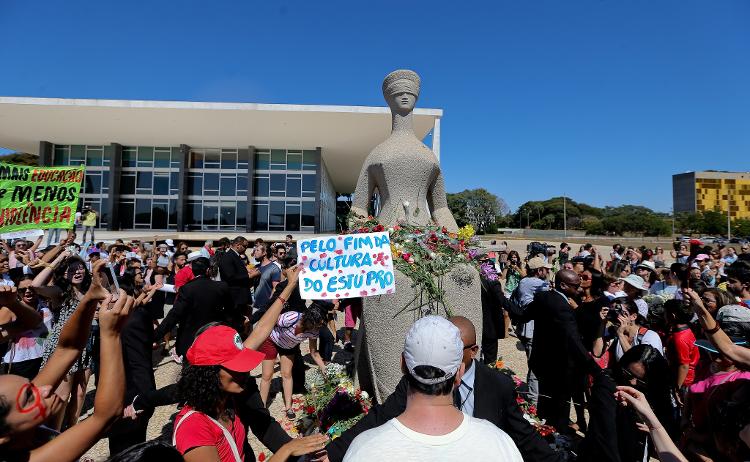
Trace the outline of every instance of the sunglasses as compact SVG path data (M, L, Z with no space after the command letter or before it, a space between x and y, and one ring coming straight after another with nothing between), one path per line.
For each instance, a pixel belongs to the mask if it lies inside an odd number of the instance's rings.
M648 386L647 382L639 378L632 373L629 369L625 368L621 368L621 371L623 376L626 380L631 381L635 380L636 386L640 385L642 387Z

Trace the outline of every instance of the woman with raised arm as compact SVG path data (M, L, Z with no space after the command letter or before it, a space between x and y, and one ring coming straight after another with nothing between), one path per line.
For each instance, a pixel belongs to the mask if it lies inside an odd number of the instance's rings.
M720 327L716 320L711 314L704 304L699 294L690 288L682 290L686 297L691 301L693 309L702 327L707 339L718 349L720 353L742 368L746 369L750 368L750 348L746 348L735 344L732 340Z
M639 428L648 432L652 440L661 462L688 462L688 459L681 453L672 440L669 434L656 416L643 393L632 387L626 386L618 386L615 395L616 399L624 406L628 406L635 410L644 423L638 423Z
M45 366L31 381L18 376L8 375L0 376L0 451L10 460L19 460L35 462L50 461L63 462L76 460L99 439L104 429L120 414L122 406L124 369L122 364L119 335L124 321L134 301L121 292L116 303L112 306L110 294L101 287L98 275L76 309L65 324L59 336L57 347ZM65 407L64 399L54 392L87 343L92 320L100 301L103 305L99 317L101 329L101 352L102 364L98 389L95 400L94 414L80 424L60 434L42 425Z
M91 281L91 276L84 261L67 249L62 252L37 275L32 282L32 286L38 295L48 300L53 311L59 310L58 321L50 333L46 342L43 357L42 368L46 364L58 345L58 339L66 322L74 314L89 288ZM53 426L58 429L65 423L69 426L75 425L78 419L83 402L87 384L91 374L92 358L89 349L84 349L79 359L72 364L65 379L56 393L70 400L65 412ZM106 262L102 259L97 268L101 269ZM61 419L66 415L65 422Z

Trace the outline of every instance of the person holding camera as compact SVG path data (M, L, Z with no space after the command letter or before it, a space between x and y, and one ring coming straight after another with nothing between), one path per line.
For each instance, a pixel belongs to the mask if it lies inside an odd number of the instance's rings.
M635 346L641 344L648 344L663 355L663 347L661 339L657 333L649 329L646 325L646 319L648 312L643 313L633 300L626 299L616 301L613 307L608 314L610 322L612 322L616 339L614 347L615 357L619 361L625 353Z

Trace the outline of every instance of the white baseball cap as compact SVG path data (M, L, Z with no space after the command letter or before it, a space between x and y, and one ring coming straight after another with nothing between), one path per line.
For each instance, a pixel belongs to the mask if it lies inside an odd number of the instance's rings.
M172 239L166 239L165 242L168 245L166 246L173 247L174 245L174 243Z
M452 323L443 317L431 315L417 320L411 327L406 336L403 355L406 367L412 377L423 384L430 385L443 382L454 376L461 366L463 354L463 343L461 339L459 329ZM441 370L444 374L440 377L428 378L421 377L413 370L418 366L431 366Z
M192 251L194 252L190 252L187 256L187 262L191 262L203 256L203 254L199 251Z

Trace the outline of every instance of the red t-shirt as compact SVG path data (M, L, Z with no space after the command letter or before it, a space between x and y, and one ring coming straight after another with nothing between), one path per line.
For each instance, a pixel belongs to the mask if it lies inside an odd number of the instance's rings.
M223 431L205 415L196 411L177 427L178 423L182 420L184 415L191 410L190 406L185 405L175 419L175 426L177 430L175 436L177 450L183 455L191 449L203 446L216 446L221 462L235 462L235 458ZM244 460L244 443L247 437L244 426L236 414L232 426L229 431L232 435L238 450L241 460Z
M699 361L700 357L699 349L695 344L696 339L693 333L688 327L672 334L669 338L668 343L668 358L670 365L673 369L677 369L679 365L689 364L689 369L683 385L688 386L694 382L695 378L695 369Z
M175 277L175 281L174 285L176 291L177 290L188 282L194 279L195 277L193 273L190 265L186 265L176 273Z

